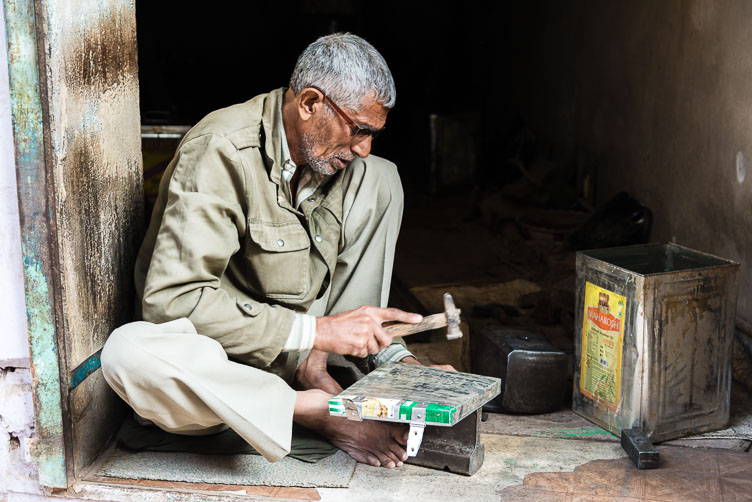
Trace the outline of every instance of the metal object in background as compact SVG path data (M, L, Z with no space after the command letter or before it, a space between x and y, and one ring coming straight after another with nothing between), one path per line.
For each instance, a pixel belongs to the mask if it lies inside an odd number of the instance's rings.
M643 244L648 242L652 224L652 211L626 192L620 192L612 198L602 207L593 214L568 237L567 242L571 248L577 250L603 248L636 244Z
M474 330L471 339L471 366L474 373L501 378L502 384L502 393L484 407L489 411L504 411L520 413L544 413L557 410L563 403L569 386L568 380L569 364L567 355L553 346L536 329L504 326L495 323L483 325Z
M623 430L639 426L653 442L657 442L724 428L729 418L731 375L730 365L738 287L738 263L669 243L651 244L577 252L575 357L573 407L575 412L617 435Z
M408 458L407 463L451 472L457 474L472 475L483 465L485 449L480 442L480 434L481 410L479 409L451 428L426 427L417 456Z
M659 453L658 451L640 428L622 429L621 440L621 445L635 465L639 470L648 469L656 469L659 465Z

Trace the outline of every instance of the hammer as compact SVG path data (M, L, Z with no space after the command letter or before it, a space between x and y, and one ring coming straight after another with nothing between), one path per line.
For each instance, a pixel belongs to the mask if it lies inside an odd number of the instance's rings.
M443 297L444 302L445 312L431 315L424 317L421 322L414 324L397 322L385 326L385 331L393 337L399 337L444 327L447 327L446 339L451 340L461 338L464 334L459 330L461 310L456 308L451 293L445 293Z

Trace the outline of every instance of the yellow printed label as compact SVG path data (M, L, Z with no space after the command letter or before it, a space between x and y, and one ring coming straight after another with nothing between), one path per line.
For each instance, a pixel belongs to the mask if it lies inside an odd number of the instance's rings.
M585 291L584 316L582 331L582 350L580 370L580 389L581 393L609 409L616 410L620 400L621 368L622 349L626 308L626 298L587 282Z

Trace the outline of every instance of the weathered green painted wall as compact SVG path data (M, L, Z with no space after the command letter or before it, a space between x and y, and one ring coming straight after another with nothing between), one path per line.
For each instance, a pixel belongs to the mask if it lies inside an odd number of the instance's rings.
M31 357L32 384L36 420L35 427L34 455L39 463L39 484L55 487L65 487L67 483L64 432L64 402L60 380L57 315L58 299L54 294L56 288L57 248L54 232L54 214L50 207L49 195L52 191L45 159L43 116L43 100L38 62L35 15L32 0L5 0L4 7L8 53L8 67L16 162L26 307Z
M86 467L111 437L124 410L97 371L71 391L70 372L101 348L112 329L132 319L132 268L142 231L143 203L136 49L135 4L133 0L4 0L20 211L28 325L31 349L37 438L35 453L40 467L40 485L63 488Z

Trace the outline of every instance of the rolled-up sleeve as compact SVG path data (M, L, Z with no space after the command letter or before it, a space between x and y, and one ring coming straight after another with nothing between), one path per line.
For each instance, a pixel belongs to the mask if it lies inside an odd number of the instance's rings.
M233 255L238 252L247 230L246 215L247 210L245 178L237 150L232 143L222 136L202 135L184 143L177 154L168 186L165 207L145 281L142 302L142 316L146 321L163 322L183 317L190 319L199 333L213 338L220 342L230 357L257 367L268 366L283 349L295 319L295 312L280 306L259 302L241 295L234 297L219 285Z

